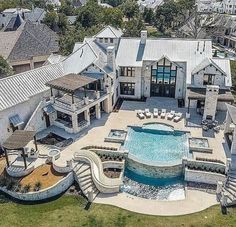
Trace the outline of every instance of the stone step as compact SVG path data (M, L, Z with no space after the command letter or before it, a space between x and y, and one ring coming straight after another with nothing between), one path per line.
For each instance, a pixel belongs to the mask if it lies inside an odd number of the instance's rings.
M73 169L75 173L76 172L85 164L81 163L77 163L74 167Z
M226 185L227 184L229 184L235 187L236 187L236 181L229 181L231 180L227 181Z
M225 191L229 193L233 196L235 197L236 195L235 191L228 187L227 188L226 186Z
M81 178L80 177L80 181L79 179L80 183L82 183L87 180L91 180L90 179L92 180L91 174L86 176L85 176Z
M92 187L93 186L93 182L90 182L88 183L83 186L81 186L82 191L85 192L87 191L87 189Z
M82 165L78 170L76 173L78 175L83 174L81 173L88 171L86 170L90 170L90 166L88 165Z
M228 184L227 187L234 191L236 194L236 187L234 185Z
M79 181L80 187L82 188L87 185L87 184L92 183L92 179L91 178L89 179L82 181L84 182Z
M229 176L229 181L234 182L236 183L236 178L235 178L231 176Z

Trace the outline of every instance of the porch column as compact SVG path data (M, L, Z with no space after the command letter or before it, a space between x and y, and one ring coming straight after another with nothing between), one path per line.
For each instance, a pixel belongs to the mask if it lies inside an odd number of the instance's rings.
M72 122L73 132L76 133L79 131L78 122L78 118L76 113L74 114L72 114Z
M9 160L7 150L6 148L3 148L5 154L7 166L8 168L10 164L9 165Z
M38 150L37 141L36 140L36 136L34 136L34 140L36 152Z
M190 99L188 99L188 114L190 111Z
M88 109L84 111L85 116L85 120L89 123L87 124L90 125L90 116L89 109Z
M231 154L232 154L236 155L236 129L234 129L232 141L231 150Z
M20 149L22 150L22 154L24 163L25 169L27 169L27 166L25 153L24 148Z
M226 133L230 132L230 125L232 122L232 120L230 116L228 111L227 110L226 118L225 123L226 121L225 126L224 133Z
M100 103L98 103L95 107L96 115L96 119L100 119L101 118L101 114Z

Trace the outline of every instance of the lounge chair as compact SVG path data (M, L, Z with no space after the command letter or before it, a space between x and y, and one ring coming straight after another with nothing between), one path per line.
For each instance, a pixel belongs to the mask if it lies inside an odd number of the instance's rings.
M162 109L161 113L160 117L161 115L161 118L165 118L166 114L166 109Z
M180 121L182 117L182 112L181 114L180 112L176 114L174 118L174 122L176 122Z
M153 113L153 117L156 118L158 117L158 109L156 108L154 108Z
M150 113L149 109L145 109L144 114L147 118L151 118L151 111Z
M167 113L167 118L168 120L172 120L173 119L175 115L175 111L171 110L171 112L169 113Z
M145 117L142 110L138 110L137 115L140 119L144 119Z

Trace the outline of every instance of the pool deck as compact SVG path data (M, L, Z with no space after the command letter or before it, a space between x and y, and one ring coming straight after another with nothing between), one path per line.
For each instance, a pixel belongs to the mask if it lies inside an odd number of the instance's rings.
M171 216L185 215L201 211L206 209L214 205L218 204L216 200L216 196L214 194L210 194L205 192L194 190L186 190L186 197L184 200L172 201L162 201L150 200L137 197L131 195L126 193L112 194L111 195L107 194L100 194L95 198L94 202L96 203L112 205L138 213L150 215Z
M168 124L172 126L177 130L186 131L190 131L192 137L207 138L209 143L210 148L212 148L213 152L209 154L200 152L193 152L193 158L199 157L217 159L225 162L226 160L227 153L229 153L229 149L224 140L223 130L216 134L211 129L207 132L203 131L199 125L201 121L201 116L196 114L195 110L191 110L191 117L188 124L192 126L186 126L185 116L187 109L185 108L177 108L177 100L168 98L149 98L146 102L130 101L124 101L118 113L113 112L110 114L103 114L102 118L98 120L94 120L90 126L79 134L76 141L64 150L63 150L61 154L61 158L57 160L57 164L65 165L66 160L70 160L73 156L74 152L78 151L82 148L89 145L93 145L111 147L119 148L121 144L117 143L108 142L104 142L104 140L108 135L111 129L127 130L127 126L131 125L134 126L141 126L145 123L155 122ZM164 108L169 112L173 110L183 113L183 119L177 123L172 120L162 119L158 115L158 118L146 118L141 120L136 116L137 110L141 109L149 108L152 113L154 107L159 109ZM218 122L223 122L224 118L220 112L217 117L220 118Z

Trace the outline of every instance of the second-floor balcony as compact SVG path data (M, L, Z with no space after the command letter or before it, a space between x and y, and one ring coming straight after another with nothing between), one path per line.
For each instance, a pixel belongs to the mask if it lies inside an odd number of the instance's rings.
M65 94L61 96L57 97L55 97L54 104L54 105L67 110L70 111L76 111L104 97L107 93L106 91L101 91L88 90L84 91L79 91L75 92L73 96L70 94Z
M76 74L69 74L64 76L48 82L49 83L45 84L51 88L51 94L54 98L54 106L73 112L78 111L100 99L104 98L107 94L107 89L102 90L101 86L100 79L80 75ZM55 96L53 93L53 89L57 90L59 95Z

